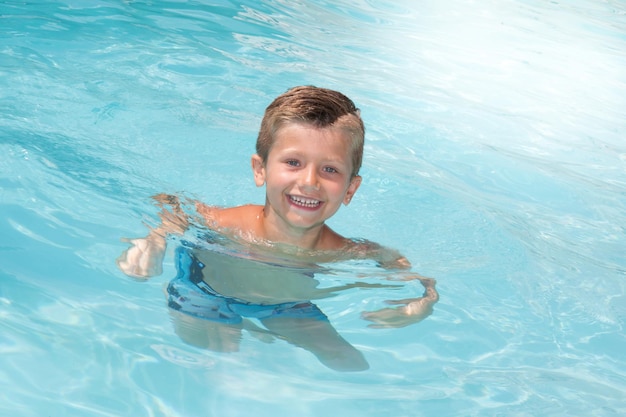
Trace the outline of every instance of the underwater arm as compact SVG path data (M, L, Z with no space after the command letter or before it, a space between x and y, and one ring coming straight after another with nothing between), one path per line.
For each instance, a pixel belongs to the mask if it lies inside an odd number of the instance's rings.
M421 297L398 300L387 300L386 304L395 305L399 307L389 307L374 311L368 311L361 313L364 319L373 322L368 327L381 328L392 328L403 327L420 322L432 313L434 304L439 300L439 295L435 286L437 282L433 279L420 276L416 274L407 274L399 279L405 281L418 279L426 289Z
M436 289L436 279L427 278L410 271L411 265L407 258L403 256L397 251L373 243L365 242L368 257L378 262L379 266L391 271L387 279L393 281L408 281L419 280L425 289L424 293L419 297L396 300L387 300L386 304L398 306L385 308L375 311L368 311L361 313L364 319L373 322L368 327L381 328L391 328L404 327L421 321L432 314L434 305L439 299L439 295Z
M124 251L116 261L117 265L122 272L129 276L140 279L145 279L162 274L162 265L167 245L166 240L168 234L182 234L187 229L188 223L187 217L181 208L178 197L164 194L160 194L153 197L154 199L162 209L159 215L161 222L159 226L151 229L148 235L144 238L126 239L122 240L132 245Z

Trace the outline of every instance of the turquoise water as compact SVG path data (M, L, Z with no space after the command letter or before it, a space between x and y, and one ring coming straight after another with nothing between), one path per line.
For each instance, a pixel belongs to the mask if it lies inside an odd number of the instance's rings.
M538 2L534 1L309 2L85 1L0 2L0 415L38 416L282 416L616 416L626 414L625 261L626 235L626 5L617 1ZM171 255L166 261L163 275L147 282L136 282L119 273L114 261L126 246L119 238L144 235L156 212L148 197L157 192L183 192L213 204L230 205L264 201L262 190L254 188L249 163L263 109L276 95L299 83L341 89L361 107L367 130L364 183L350 206L342 209L330 224L344 235L367 238L400 249L423 275L436 277L441 298L432 316L417 325L395 330L369 329L360 312L382 307L386 299L414 296L422 287L345 291L317 303L341 335L365 355L371 369L357 373L340 373L323 366L311 353L280 340L270 343L244 332L238 353L218 353L189 346L175 334L162 289L175 272ZM343 265L341 275L318 278L324 286L360 273L358 266Z

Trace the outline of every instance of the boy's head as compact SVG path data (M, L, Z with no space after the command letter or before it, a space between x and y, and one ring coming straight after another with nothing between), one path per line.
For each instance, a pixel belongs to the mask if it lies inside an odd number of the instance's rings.
M362 163L364 140L364 127L359 111L351 100L340 92L312 86L299 86L291 89L276 98L266 109L262 122L256 145L256 151L263 161L267 161L268 154L274 142L276 132L283 126L289 123L296 123L307 124L317 128L338 128L348 132L351 139L350 147L352 154L352 177L357 175Z

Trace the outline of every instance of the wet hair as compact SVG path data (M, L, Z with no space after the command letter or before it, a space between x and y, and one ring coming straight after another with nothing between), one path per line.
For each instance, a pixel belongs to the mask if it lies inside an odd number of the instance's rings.
M364 125L360 115L360 111L348 97L338 91L310 86L299 86L290 89L279 96L266 108L256 144L256 151L263 161L267 161L269 152L274 142L277 131L283 126L290 123L300 123L312 126L316 128L338 128L348 132L351 139L350 147L352 155L352 177L357 175L362 164L364 140Z

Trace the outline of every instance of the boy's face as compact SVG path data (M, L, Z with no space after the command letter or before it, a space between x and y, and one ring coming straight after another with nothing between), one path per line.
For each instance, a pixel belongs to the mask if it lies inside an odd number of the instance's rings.
M278 130L275 135L275 140L264 164L258 155L253 155L252 162L257 187L266 184L266 216L273 216L272 220L279 226L294 230L307 230L320 226L338 210L342 203L348 204L361 183L360 176L352 177L352 165L349 133L341 129L327 128L316 128L305 124L289 123Z

